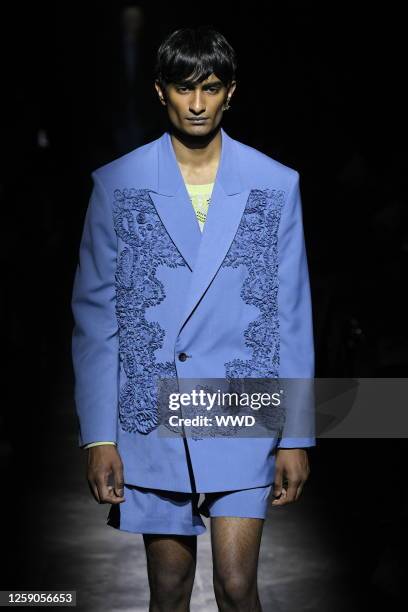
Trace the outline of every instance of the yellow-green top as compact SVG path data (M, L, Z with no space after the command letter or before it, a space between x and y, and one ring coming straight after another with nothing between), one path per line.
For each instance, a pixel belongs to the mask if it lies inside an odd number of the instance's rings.
M211 201L211 196L214 184L214 181L213 183L197 185L186 183L186 188L190 197L193 206L201 231L203 231L204 225L207 217L209 205Z

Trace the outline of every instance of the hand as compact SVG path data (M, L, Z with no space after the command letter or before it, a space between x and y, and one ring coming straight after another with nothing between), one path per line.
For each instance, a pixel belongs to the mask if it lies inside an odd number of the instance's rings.
M98 445L87 449L88 454L87 477L89 486L94 497L98 503L102 504L106 503L117 504L124 502L124 486L123 465L119 454L115 445ZM114 486L108 485L109 474L113 474Z
M273 501L271 505L283 505L297 501L299 499L303 486L307 479L310 472L307 451L301 448L287 449L281 449L277 450L273 495L280 498ZM286 487L283 486L284 482L288 482Z

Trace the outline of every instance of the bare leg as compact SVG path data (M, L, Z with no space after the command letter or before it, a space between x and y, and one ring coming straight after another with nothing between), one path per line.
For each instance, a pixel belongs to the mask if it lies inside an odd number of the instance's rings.
M213 561L213 571L214 591L220 612L240 611L245 612L262 612L257 585L257 575L260 545L264 522L264 519L254 518L226 517L212 517L211 522L211 534Z
M152 534L143 534L146 553L148 576L151 596L149 608L149 612L189 612L191 595L194 581L196 565L197 536L192 536Z

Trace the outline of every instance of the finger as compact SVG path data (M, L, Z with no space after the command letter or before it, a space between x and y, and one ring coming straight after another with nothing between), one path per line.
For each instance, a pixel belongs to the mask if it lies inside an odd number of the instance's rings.
M117 467L116 464L113 468L114 488L114 492L117 497L122 498L123 498L124 494L124 480L123 469L122 465L119 464Z
M119 496L117 495L113 486L109 485L108 488L109 503L120 503L120 501L124 501L124 497L123 496Z
M108 483L110 471L105 469L104 471L98 473L98 475L96 478L96 483L98 490L100 501L100 503L109 503L111 495Z
M113 486L109 485L108 484L109 473L105 473L105 474L101 476L97 481L97 485L100 501L100 503L119 503L126 500L123 496L117 496L114 490Z
M283 505L286 503L286 498L287 492L285 488L283 486L282 491L280 497L272 501L272 505L278 506Z
M302 492L304 484L303 480L298 487L297 489L295 501L297 501L299 498Z
M98 490L101 504L109 503L110 501L112 496L111 487L104 482L100 481L99 480L98 486Z
M98 490L100 499L100 503L104 504L105 503L116 503L119 498L115 494L112 486L103 481L99 481L98 486Z
M286 499L287 503L291 503L295 501L298 487L300 482L299 480L289 480L288 482L287 497Z
M282 491L283 478L283 474L281 470L276 469L275 472L274 481L273 494L275 497L279 497L281 495Z
M302 493L303 489L308 479L308 474L306 474L301 480L298 489L298 498Z
M121 503L125 501L125 497L123 496L124 495L120 496L117 495L113 486L108 486L109 494L109 503L116 504L117 504Z
M299 481L289 481L287 490L284 489L286 495L282 495L281 498L272 502L275 505L285 505L289 503L292 503L297 501L302 491L303 485L303 480L298 484Z

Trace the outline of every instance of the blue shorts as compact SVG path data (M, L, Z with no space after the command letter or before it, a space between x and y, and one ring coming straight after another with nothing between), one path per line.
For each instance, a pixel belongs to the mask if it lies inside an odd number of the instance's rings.
M125 485L125 501L120 504L111 505L106 524L127 532L190 535L199 535L207 531L201 515L208 517L227 516L266 519L268 500L273 485L232 491L204 493L204 500L198 506L200 494L196 492L188 493L145 488L132 485Z

